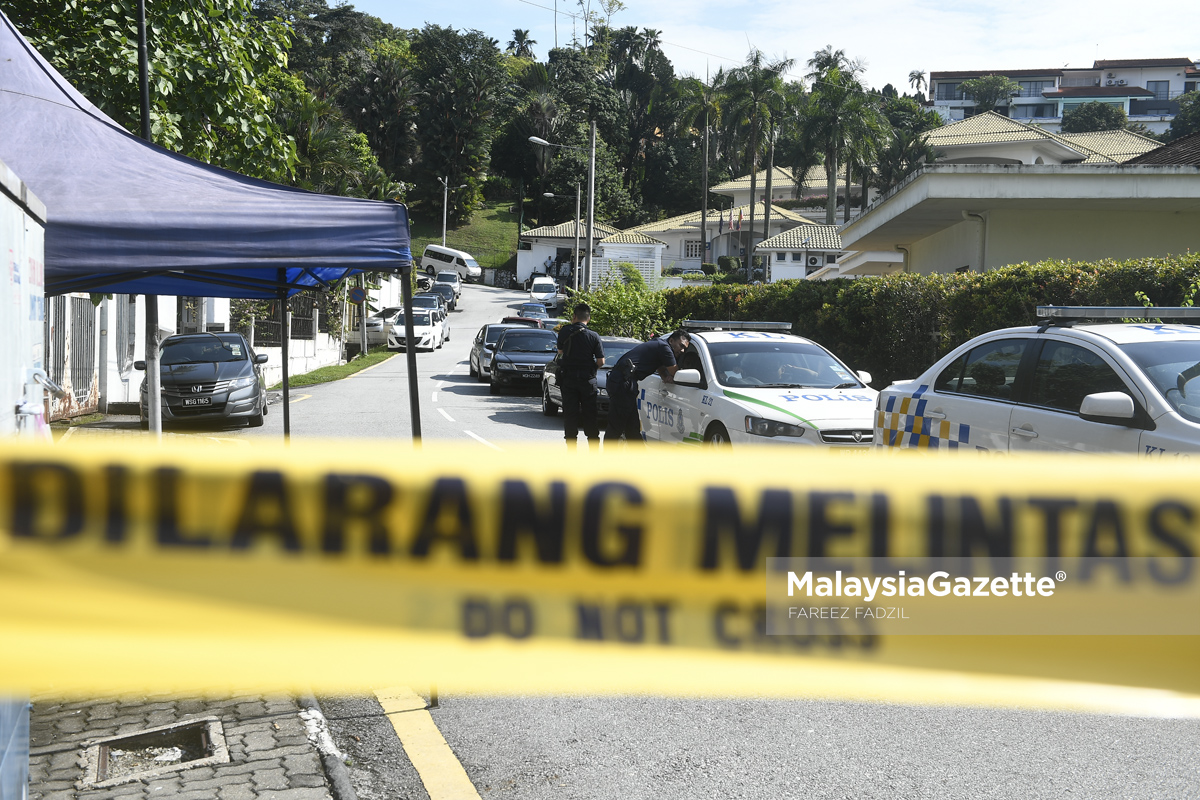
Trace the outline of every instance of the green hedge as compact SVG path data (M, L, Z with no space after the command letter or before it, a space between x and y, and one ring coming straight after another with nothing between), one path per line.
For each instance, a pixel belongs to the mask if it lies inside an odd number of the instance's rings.
M895 380L915 377L945 353L976 335L999 328L1035 324L1037 305L1141 305L1135 293L1144 292L1155 305L1179 305L1200 277L1200 253L1183 256L1088 263L1048 261L1031 265L1026 263L980 273L923 275L909 274L824 281L789 280L760 286L722 285L664 290L663 316L668 319L751 320L785 321L792 323L794 333L813 339L832 350L855 368L871 372L877 389Z

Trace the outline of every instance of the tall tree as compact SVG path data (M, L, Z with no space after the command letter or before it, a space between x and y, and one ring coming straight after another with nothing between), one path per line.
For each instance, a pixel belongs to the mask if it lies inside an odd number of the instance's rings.
M908 78L908 82L918 93L922 93L927 84L926 83L925 70L921 69L909 71Z
M965 96L973 97L976 113L982 113L993 110L1002 102L1006 103L1012 97L1017 95L1020 91L1020 85L1006 76L993 74L963 81L959 87Z
M881 128L880 114L874 101L867 93L857 78L863 69L861 62L847 59L843 51L828 47L815 53L808 63L810 71L807 77L814 83L806 112L807 136L823 150L827 181L826 224L835 224L837 185L839 160L846 151L854 148L856 142Z
M776 120L783 112L783 87L782 74L794 65L793 59L783 59L768 61L763 53L755 48L751 50L744 65L733 72L729 82L729 113L749 128L749 164L751 183L749 224L748 255L752 252L754 241L755 204L757 200L757 168L759 149L765 134L770 135L774 130Z
M507 43L507 51L517 57L533 59L534 55L532 45L537 44L536 40L531 39L529 30L517 29L513 29L513 38Z
M709 255L708 251L707 212L709 204L710 131L713 125L719 125L722 115L722 97L727 75L722 67L707 84L696 78L688 78L683 80L682 93L685 103L682 116L688 126L701 125L703 130L703 154L700 197L702 248L702 260Z
M271 121L271 102L258 82L269 70L285 65L286 31L279 22L258 20L251 12L251 0L163 0L146 4L152 132L154 142L191 157L257 177L276 180L286 179L296 161L295 146ZM14 0L5 4L5 13L40 52L85 96L130 132L140 131L136 0Z

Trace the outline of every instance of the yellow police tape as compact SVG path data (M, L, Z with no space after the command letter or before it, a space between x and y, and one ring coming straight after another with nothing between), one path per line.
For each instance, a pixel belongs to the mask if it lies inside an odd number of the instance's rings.
M78 694L143 690L204 691L256 687L351 691L400 683L476 691L821 696L931 703L987 703L1200 715L1200 636L875 636L853 631L768 637L763 624L765 557L785 555L919 555L997 547L1018 555L1187 557L1200 548L1200 467L1184 460L1148 462L1114 458L1005 458L819 453L767 448L723 454L663 449L596 454L529 447L498 454L440 444L413 451L378 442L336 442L227 448L195 444L1 445L0 457L0 690Z

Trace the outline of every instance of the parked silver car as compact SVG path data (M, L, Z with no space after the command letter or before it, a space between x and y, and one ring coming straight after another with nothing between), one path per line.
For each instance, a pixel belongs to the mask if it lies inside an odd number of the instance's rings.
M251 428L262 426L267 409L266 388L260 365L267 361L267 354L255 354L241 333L224 332L174 335L165 339L159 347L162 421L246 420ZM144 379L140 391L140 413L142 429L147 429L149 424L147 387ZM134 368L145 371L145 361L135 361Z

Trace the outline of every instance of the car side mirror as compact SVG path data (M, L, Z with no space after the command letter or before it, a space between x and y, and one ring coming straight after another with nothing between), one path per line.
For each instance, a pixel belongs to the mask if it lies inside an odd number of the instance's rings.
M268 359L268 354L256 354L254 360L254 364L262 364L267 363Z
M677 384L693 386L698 386L703 382L699 369L685 369L676 371L673 377L673 381Z
M1124 392L1103 392L1086 395L1083 399L1080 408L1080 417L1089 421L1104 422L1131 421L1135 415L1135 406L1132 398Z
M869 386L872 381L872 375L868 372L860 370L856 372L858 379L863 383Z
M143 371L146 369L146 362L143 360L138 360L133 363L134 370Z

